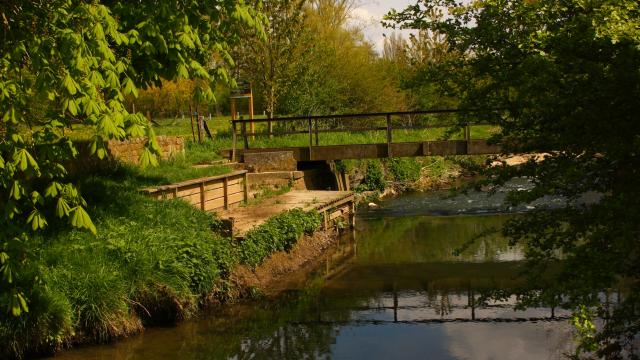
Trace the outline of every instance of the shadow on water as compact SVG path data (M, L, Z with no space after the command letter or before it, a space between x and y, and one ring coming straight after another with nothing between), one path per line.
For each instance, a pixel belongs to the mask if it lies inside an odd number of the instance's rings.
M447 216L395 216L385 212L381 211L361 214L353 234L341 240L340 246L327 254L320 267L284 287L285 291L272 298L224 307L197 320L184 323L176 327L150 329L142 335L114 344L77 349L61 354L60 359L209 359L217 358L286 359L315 358L354 359L546 359L560 358L572 345L571 329L566 320L567 313L547 308L514 310L515 296L511 295L500 301L488 301L482 296L484 292L499 290L508 293L523 281L517 276L522 269L522 250L511 246L496 232L474 243L462 254L456 256L456 250L479 233L491 228L499 228L509 217L521 215ZM403 199L395 199L386 209L401 208ZM416 199L406 198L407 205Z

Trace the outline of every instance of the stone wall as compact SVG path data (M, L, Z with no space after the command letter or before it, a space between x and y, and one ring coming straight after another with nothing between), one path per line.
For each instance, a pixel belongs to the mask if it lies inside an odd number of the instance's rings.
M252 172L290 171L294 171L297 170L297 162L294 157L292 151L276 151L272 152L265 152L245 153L243 158L246 169Z
M136 138L122 141L118 140L111 140L107 142L107 148L110 157L129 163L137 164L147 139L148 138ZM161 158L165 160L178 154L184 154L184 139L176 136L157 136L156 138L161 150Z

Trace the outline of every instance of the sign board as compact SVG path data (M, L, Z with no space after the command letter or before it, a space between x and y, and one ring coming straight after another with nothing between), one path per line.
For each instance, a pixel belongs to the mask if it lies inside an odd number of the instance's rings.
M251 95L251 83L247 81L237 81L237 88L231 90L231 98L243 98L250 97Z

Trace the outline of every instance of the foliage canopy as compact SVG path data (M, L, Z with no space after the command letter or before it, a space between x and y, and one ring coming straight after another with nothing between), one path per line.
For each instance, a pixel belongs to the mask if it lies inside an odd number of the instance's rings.
M24 2L8 0L0 5L0 187L0 203L3 209L0 219L0 306L2 312L18 316L29 310L29 299L39 297L38 272L30 268L33 248L33 234L62 219L67 219L72 226L95 232L95 227L85 208L86 204L80 193L67 178L66 165L78 152L64 130L75 124L89 125L95 130L89 151L101 158L106 155L105 140L147 135L148 141L141 158L142 165L155 164L158 150L152 129L141 114L130 113L124 106L125 96L137 96L139 89L154 84L159 85L162 79L199 79L193 95L198 100L213 100L212 85L218 80L227 78L227 67L234 64L228 50L242 27L261 29L262 18L241 1L197 1L189 0L162 2L45 0ZM32 137L24 137L25 129L31 129Z
M532 190L511 195L513 203L527 202L545 195L563 195L571 205L555 211L540 211L512 221L503 229L513 241L527 243L531 279L536 289L524 293L522 301L525 305L539 302L573 308L583 336L579 351L596 351L601 356L614 359L638 354L633 342L640 329L640 319L637 310L640 305L640 227L640 194L638 186L640 127L640 3L634 0L545 0L527 1L493 0L458 2L450 0L420 1L402 11L393 11L388 14L389 25L432 31L446 36L449 51L462 55L424 68L422 73L447 94L460 99L460 107L494 109L493 117L503 130L494 137L507 153L543 152L548 154L543 162L531 161L520 167L499 166L488 171L490 182L501 183L515 176L530 178L535 186ZM600 300L602 294L613 289L621 289L621 303L613 309L607 309ZM543 284L534 280L562 258L562 270L551 283ZM581 204L580 197L591 191L601 196L597 203ZM606 319L601 327L592 327L594 315ZM437 18L431 14L447 9L448 16Z

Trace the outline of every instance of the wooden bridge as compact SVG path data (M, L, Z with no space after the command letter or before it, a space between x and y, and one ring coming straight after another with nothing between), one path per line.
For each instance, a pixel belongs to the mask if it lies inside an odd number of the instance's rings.
M244 119L232 120L232 149L222 151L223 155L234 161L243 159L245 154L254 153L291 151L296 161L324 161L331 160L400 157L493 154L500 153L500 147L493 145L489 145L485 139L472 139L472 126L488 126L490 122L478 120L468 121L463 119L477 118L481 115L480 111L451 109L436 110L330 115L287 117L248 120ZM414 139L409 141L394 141L394 130L405 130L404 135L413 132L414 138L417 131L428 129L443 129L455 127L464 134L461 139L441 140ZM326 144L327 140L332 141L331 137L324 138L321 134L344 133L351 136L368 132L383 132L385 136L377 138L369 137L374 140L386 140L382 142L368 143ZM263 131L247 131L248 123L266 123ZM271 146L285 142L288 146ZM237 146L240 139L241 147Z

